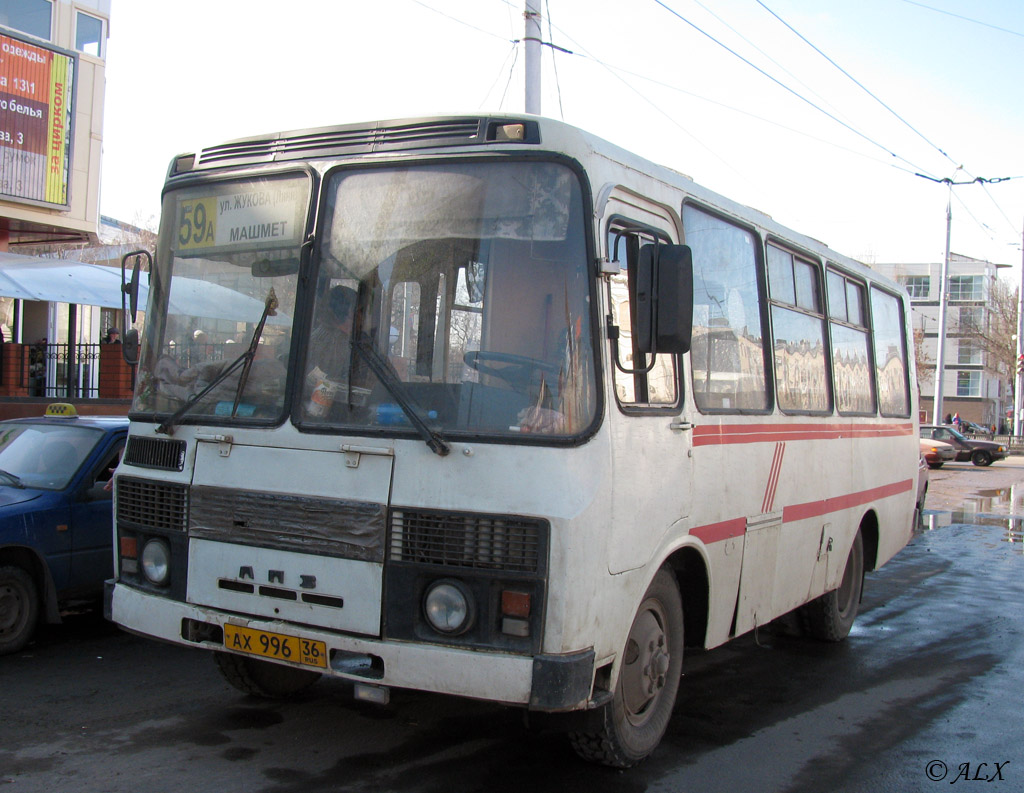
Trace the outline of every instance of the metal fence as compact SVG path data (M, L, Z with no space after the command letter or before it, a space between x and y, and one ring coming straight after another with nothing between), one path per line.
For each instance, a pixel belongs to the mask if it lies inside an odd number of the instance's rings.
M14 368L0 366L0 371L16 372L16 382L0 384L27 387L29 396L53 398L97 398L99 394L99 369L100 345L95 343L79 343L72 348L66 343L39 343L18 348L22 358L21 365ZM9 345L0 345L0 355L7 356L15 354ZM28 366L24 366L26 356Z

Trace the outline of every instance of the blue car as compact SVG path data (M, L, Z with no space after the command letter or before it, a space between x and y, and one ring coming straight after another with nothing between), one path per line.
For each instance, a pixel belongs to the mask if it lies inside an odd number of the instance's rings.
M111 477L125 445L129 420L122 416L77 416L72 405L50 405L44 417L0 421L0 655L17 652L30 640L40 619L60 622L60 606L70 600L100 597L104 581L112 576L112 506Z

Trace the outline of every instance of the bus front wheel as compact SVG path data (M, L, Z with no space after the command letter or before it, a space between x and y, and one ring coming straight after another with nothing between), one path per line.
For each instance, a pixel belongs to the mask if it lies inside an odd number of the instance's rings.
M224 652L215 652L215 660L220 671L228 683L241 692L265 698L280 699L297 695L317 682L321 675L315 672L277 664Z
M601 727L597 732L571 733L570 739L575 750L583 759L618 768L631 767L646 758L658 745L667 727L676 699L682 670L683 642L683 605L673 573L662 567L654 578L633 621L623 654L612 701L603 709Z
M823 641L836 642L845 639L849 633L856 617L863 588L864 568L864 552L862 535L858 531L847 560L842 580L838 588L821 596L801 607L800 613L807 633L814 638Z

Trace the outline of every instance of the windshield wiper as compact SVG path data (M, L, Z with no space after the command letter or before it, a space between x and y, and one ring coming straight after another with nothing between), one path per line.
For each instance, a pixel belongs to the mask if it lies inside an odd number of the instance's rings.
M20 478L16 475L0 468L0 475L10 481L13 486L22 489L25 487Z
M354 348L366 362L376 376L398 403L431 451L440 456L447 456L450 452L450 446L440 434L429 427L416 409L417 405L410 397L405 386L386 360L369 344L365 336L351 342Z
M170 435L179 420L186 414L204 397L216 387L221 384L240 366L243 366L232 409L231 416L235 415L248 377L267 318L275 315L279 303L272 286L266 298L264 309L247 349L208 384L166 420L156 428L156 432Z

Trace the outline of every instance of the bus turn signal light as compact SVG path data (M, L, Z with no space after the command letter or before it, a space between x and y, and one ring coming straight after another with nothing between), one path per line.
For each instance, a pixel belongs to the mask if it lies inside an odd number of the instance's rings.
M530 614L531 602L531 597L529 593L507 590L503 590L501 598L501 606L503 616L509 616L521 618L528 618Z
M502 626L502 633L513 636L526 637L530 636L530 625L529 618L531 607L531 594L512 590L504 590L501 594Z

